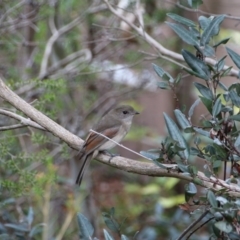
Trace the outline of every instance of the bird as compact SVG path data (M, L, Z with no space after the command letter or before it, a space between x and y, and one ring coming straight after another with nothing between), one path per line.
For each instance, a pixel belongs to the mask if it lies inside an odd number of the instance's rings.
M128 105L120 105L110 110L107 114L103 116L93 129L94 131L102 134L118 143L122 140L129 131L132 123L133 117L140 113L136 111L135 112L134 108ZM94 132L90 131L80 151L79 150L78 158L80 162L80 169L76 180L76 184L81 185L83 175L85 171L91 160L97 156L99 152L103 152L107 150L111 149L117 145L117 144L113 142Z

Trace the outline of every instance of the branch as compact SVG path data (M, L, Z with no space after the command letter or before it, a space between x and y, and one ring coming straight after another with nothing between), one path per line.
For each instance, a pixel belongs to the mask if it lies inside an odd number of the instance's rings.
M1 97L16 108L25 114L31 119L50 132L57 137L58 137L65 142L71 147L77 150L82 146L83 140L82 140L61 126L36 109L21 98L8 88L5 84L1 78L0 79L0 97Z
M1 127L0 130L5 130L14 129L16 128L28 126L36 128L42 130L47 130L35 122L29 119L23 117L15 113L2 109L0 109L0 114L13 118L20 121L22 123L20 124L5 127Z
M164 55L176 60L178 60L174 63L178 64L177 61L181 61L184 62L183 56L166 48L149 35L148 33L144 31L142 27L138 27L133 23L131 22L120 13L119 11L115 10L109 2L108 0L104 0L104 1L108 7L108 8L113 14L126 23L140 35L149 45L155 48L159 51L161 58L161 55ZM239 71L235 69L231 69L230 73L229 71L229 76L233 76L238 77L238 75ZM214 65L218 62L215 60L210 58L206 58L205 61L207 63L213 65ZM225 70L230 67L229 66L225 65L223 69Z
M129 172L145 175L159 177L172 177L184 180L191 182L194 182L199 185L216 191L223 190L223 189L227 191L230 196L240 197L240 187L235 184L228 184L222 180L213 177L207 178L202 172L198 172L196 176L186 175L186 173L181 173L176 170L169 168L173 168L173 164L162 164L168 169L162 169L151 163L138 161L121 157L113 157L110 162L108 155L99 154L96 159L101 162L122 170ZM79 150L83 144L83 140L71 133L26 102L17 95L7 87L0 77L0 96L9 103L22 112L38 124L66 143L74 149Z

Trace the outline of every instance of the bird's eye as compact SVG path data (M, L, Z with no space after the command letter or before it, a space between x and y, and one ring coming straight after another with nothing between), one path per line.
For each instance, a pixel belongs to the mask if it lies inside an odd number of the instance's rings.
M123 111L123 114L127 114L129 112L127 111Z

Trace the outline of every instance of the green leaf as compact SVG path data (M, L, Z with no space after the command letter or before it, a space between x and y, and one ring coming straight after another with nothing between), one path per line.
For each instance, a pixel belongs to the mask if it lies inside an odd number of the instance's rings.
M217 160L213 162L213 168L220 168L222 165L222 161L221 160Z
M8 223L3 225L5 226L5 227L13 229L17 231L24 232L29 232L29 229L26 227L19 224L20 225Z
M114 238L106 231L108 230L103 229L104 235L104 239L107 240L114 240Z
M210 24L211 20L211 19L204 16L200 16L198 19L198 21L202 30L205 30L208 25Z
M191 34L191 32L181 25L179 24L167 22L165 23L169 26L170 26L173 31L185 42L190 45L198 45L198 40L195 36Z
M234 51L227 47L226 48L226 49L229 55L237 67L240 68L240 55Z
M238 135L238 136L234 143L234 146L239 152L240 148L240 135Z
M212 207L217 208L218 206L216 198L214 193L210 190L208 190L207 194L207 198L209 202Z
M204 97L200 96L199 97L204 105L207 109L209 112L210 113L212 113L212 101Z
M229 96L232 102L236 107L240 107L240 98L234 90L230 90L232 91L229 91Z
M186 118L184 114L178 109L176 109L175 108L174 113L178 122L182 129L185 129L192 126L190 124L189 122Z
M120 227L118 223L113 217L114 216L112 216L107 213L102 212L104 213L102 213L104 220L105 223L109 229L115 232L119 232L119 229Z
M202 0L188 0L188 3L191 8L197 8L204 3L203 2Z
M223 57L215 64L215 68L217 71L221 71L223 68L225 64L225 61L224 61L227 56L227 55Z
M173 13L167 13L168 18L169 17L177 22L178 22L189 27L196 27L196 24L192 21L188 19Z
M94 231L93 227L86 217L83 214L79 213L77 215L78 224L80 233L79 231L79 237L81 240L90 239L91 239L92 236Z
M236 114L238 115L233 115L229 117L229 119L237 121L240 121L240 114Z
M160 89L170 89L170 88L167 82L158 82L157 84Z
M231 233L233 229L232 225L229 223L225 221L217 221L219 222L215 222L214 224L219 230L224 232L227 233Z
M226 38L219 41L219 42L212 46L215 48L222 44L226 44L229 40L231 38Z
M194 112L194 110L199 103L200 103L200 99L199 98L195 100L195 101L190 108L188 114L189 118L191 118Z
M210 76L207 65L202 61L200 60L191 53L186 50L182 50L182 54L186 62L193 71L197 73L199 77L205 80L209 80Z
M208 25L204 30L201 37L200 42L201 45L204 46L209 43L211 37L218 34L220 29L220 25L224 19L225 17L225 15L221 15L214 17Z
M194 183L191 182L185 185L185 194L186 192L189 196L194 197L192 196L196 195L197 191L197 189Z
M207 57L211 57L215 56L215 51L211 46L207 45L206 44L203 50L204 55Z
M184 159L188 159L189 157L189 149L185 139L183 137L175 122L165 113L164 114L163 112L165 121L168 131L169 135L173 138L172 139L178 142L179 146L185 149L184 151L180 151L179 153Z
M159 77L163 78L163 80L166 80L166 76L168 81L169 80L171 81L169 82L174 82L174 80L170 74L162 69L162 68L154 64L152 64L155 71Z
M155 160L159 158L159 153L154 153L146 151L140 151L140 154L152 160Z
M223 71L223 73L219 76L223 77L228 75L232 68L232 66L229 67ZM219 83L220 83L220 82L219 81Z
M220 113L222 108L221 100L222 99L218 98L215 103L213 107L213 111L212 112L213 117L215 117Z
M124 236L126 235L121 235L121 240L129 240L128 237Z
M196 132L200 134L209 138L210 138L210 133L209 132L204 130L200 128L194 127L195 132Z
M205 86L199 83L195 82L194 83L195 86L202 95L204 97L210 100L214 99L213 98L213 95L211 90Z

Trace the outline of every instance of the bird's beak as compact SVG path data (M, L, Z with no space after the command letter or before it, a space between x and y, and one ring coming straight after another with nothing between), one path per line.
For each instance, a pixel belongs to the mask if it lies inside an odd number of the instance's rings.
M140 114L139 112L135 111L135 115Z

